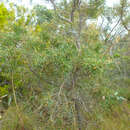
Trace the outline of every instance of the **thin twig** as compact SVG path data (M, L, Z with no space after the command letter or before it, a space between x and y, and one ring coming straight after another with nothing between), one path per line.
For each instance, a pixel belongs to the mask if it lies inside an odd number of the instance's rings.
M115 25L111 30L109 34L106 36L105 41L106 42L109 40L110 36L113 31L117 26L119 23L121 19L119 19Z
M60 96L65 83L65 82L64 80L60 87L60 89L57 96L58 96L58 99L56 103L55 108L54 108L52 113L51 116L51 120L53 120L53 117L54 113L56 110L59 103L60 100L61 102Z

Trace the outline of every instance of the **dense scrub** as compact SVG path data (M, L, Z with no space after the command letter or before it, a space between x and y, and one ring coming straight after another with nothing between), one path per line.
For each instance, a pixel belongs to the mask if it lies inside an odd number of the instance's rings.
M100 29L97 25L93 23L84 28L80 38L81 45L79 49L76 44L77 40L69 30L72 26L60 21L59 20L53 10L49 10L40 6L36 7L29 13L24 13L28 11L23 7L10 5L10 9L7 9L4 4L0 4L0 30L0 105L0 110L1 114L0 118L0 129L3 130L53 130L62 129L67 130L86 129L95 130L99 129L108 130L106 129L122 130L129 129L130 111L130 97L129 64L128 66L129 58L129 54L128 50L129 44L129 33L122 37L117 36L115 41L117 45L115 48L109 43L100 38ZM95 18L94 12L90 11L90 16ZM77 29L77 20L73 26L73 27ZM112 55L108 53L113 49ZM125 39L127 44L122 43ZM75 20L78 16L76 11L76 13ZM43 14L39 12L43 10ZM98 3L99 5L104 3Z

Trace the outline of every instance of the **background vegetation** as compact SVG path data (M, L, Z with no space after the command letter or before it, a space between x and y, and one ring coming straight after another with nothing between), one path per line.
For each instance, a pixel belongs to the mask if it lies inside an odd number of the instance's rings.
M129 2L125 0L121 0L119 5L117 5L113 8L107 7L104 0L91 0L87 1L81 0L72 0L68 1L64 0L57 3L53 0L49 0L49 1L55 9L48 9L45 7L37 4L32 10L10 3L7 9L6 4L0 3L0 129L3 130L71 130L126 130L130 129L129 120L130 122L130 82L129 78L130 74L129 57L130 38L129 21L130 15ZM99 18L103 18L101 24L97 23Z

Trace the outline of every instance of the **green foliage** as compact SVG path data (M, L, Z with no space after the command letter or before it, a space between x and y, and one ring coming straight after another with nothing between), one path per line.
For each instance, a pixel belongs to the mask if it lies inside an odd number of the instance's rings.
M0 4L0 26L1 26L8 23L8 21L7 21L9 16L9 12L8 11L4 5L5 4Z
M1 3L0 6L0 27L1 31L3 31L8 30L9 32L9 27L8 29L10 21L14 22L13 21L15 16L15 14L13 9L9 10L7 10L7 9L3 3Z
M50 22L52 20L53 16L53 14L51 10L47 9L47 8L40 5L38 5L34 7L35 13L36 11L37 20L37 24L42 24L44 22Z
M99 1L95 0L89 0L88 5L89 3L89 9L87 11L89 17L92 18L96 18L102 13L103 13L104 6L105 2L105 0L97 0Z
M4 95L8 94L8 85L3 85L5 86L0 87L0 96L4 96Z
M80 35L77 33L78 27L79 13L76 9L74 16L75 20L73 24L70 25L57 18L53 14L54 10L49 10L41 6L35 7L29 15L26 8L20 6L16 6L17 14L14 20L12 19L8 25L9 29L8 32L4 27L0 34L0 73L4 78L0 83L8 79L8 84L4 85L0 85L0 97L1 97L7 94L7 99L6 104L9 104L6 112L2 118L2 129L5 130L9 128L12 130L19 129L25 129L29 130L36 129L78 129L80 124L84 130L88 127L90 129L110 128L107 125L105 128L106 122L103 123L102 120L107 120L112 123L106 115L113 110L116 110L122 114L121 110L116 108L125 101L127 105L127 100L129 100L129 81L127 73L121 72L128 68L128 59L126 54L121 53L127 49L119 47L121 48L118 50L114 49L111 57L105 49L110 47L101 39L100 28L95 24L91 24L82 29L80 38L78 37L81 43L79 50L76 45L77 39L76 35ZM90 7L86 15L84 10L88 10L83 6L81 10L85 16L89 16L92 18L96 18L100 13L99 8L101 5L103 10L104 0L97 1L93 0L90 3ZM2 10L2 17L3 21L7 20L6 16L10 12L2 3L0 6L0 10ZM62 3L58 4L58 9L61 14L65 11L71 10L65 6L67 2ZM0 21L4 26L8 23ZM64 17L67 18L69 12L67 12ZM77 120L77 115L82 121ZM123 119L127 122L126 115ZM60 4L65 8L59 8ZM97 125L91 125L91 121ZM72 3L68 3L68 4L69 8ZM14 9L12 4L12 6L12 12ZM72 28L74 28L74 34L72 29ZM110 118L114 117L112 114ZM124 123L122 123L123 127L124 128ZM123 67L125 63L126 67ZM33 10L36 14L34 15ZM95 5L93 9L93 5Z

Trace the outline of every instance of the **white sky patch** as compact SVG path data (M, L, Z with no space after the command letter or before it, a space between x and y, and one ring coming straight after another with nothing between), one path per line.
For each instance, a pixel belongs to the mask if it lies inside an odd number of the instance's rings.
M7 1L12 2L16 4L23 5L26 7L31 7L38 4L41 5L43 5L47 7L48 8L52 8L51 3L49 3L44 0L32 0L32 4L31 6L30 0L9 0ZM106 4L111 7L112 7L116 4L120 3L120 0L106 0ZM6 2L6 0L0 0L0 2Z
M32 4L30 1L31 0L9 0L7 1L15 4L20 5L21 5L27 8L31 8L36 5L39 4L39 5L43 5L48 8L52 8L50 3L45 1L46 0L32 0ZM0 0L0 4L1 2L8 3L6 1L8 0Z
M120 3L120 0L106 0L106 5L110 7L114 7L113 6Z

